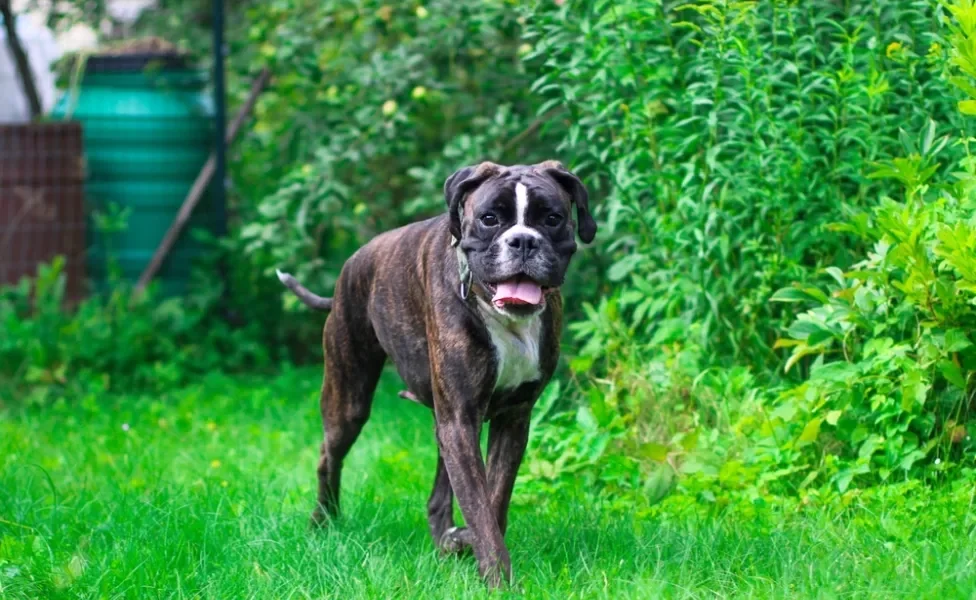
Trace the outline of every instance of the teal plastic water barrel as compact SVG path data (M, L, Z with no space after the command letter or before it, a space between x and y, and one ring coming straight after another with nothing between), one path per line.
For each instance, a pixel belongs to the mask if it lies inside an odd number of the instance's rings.
M132 55L90 56L77 90L65 93L51 113L56 118L71 118L82 123L87 166L86 201L89 220L88 272L96 291L107 288L110 264L117 264L122 278L134 284L144 270L175 217L212 149L213 112L211 99L204 91L207 81L205 74L190 67L184 56L172 52ZM163 295L171 296L185 293L193 264L206 249L190 235L195 227L214 231L212 195L208 192L198 205L188 225L156 275ZM126 220L104 216L127 214Z

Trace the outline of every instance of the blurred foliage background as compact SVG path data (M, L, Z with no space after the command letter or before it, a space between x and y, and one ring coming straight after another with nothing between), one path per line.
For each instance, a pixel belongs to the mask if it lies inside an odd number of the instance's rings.
M444 210L441 185L456 168L486 159L506 163L561 159L587 182L601 224L597 241L578 255L565 294L569 322L560 374L541 402L524 478L528 490L580 486L601 491L609 504L648 509L677 488L670 502L723 506L799 499L804 503L845 502L880 485L940 485L974 479L976 368L976 163L970 146L976 102L976 13L970 0L858 2L828 0L749 2L431 0L423 3L337 0L227 1L230 110L243 101L253 76L268 66L275 80L257 103L252 123L232 148L231 234L214 246L230 269L225 279L201 264L198 291L184 302L143 300L129 308L124 287L111 299L92 299L71 315L36 299L27 283L0 296L0 374L20 398L43 403L58 386L83 385L100 389L178 386L209 370L273 369L278 363L320 360L320 321L285 294L272 275L275 267L293 272L311 288L328 293L346 256L379 232ZM157 35L191 50L208 66L210 4L201 0L161 0L128 33ZM36 285L58 286L56 264Z

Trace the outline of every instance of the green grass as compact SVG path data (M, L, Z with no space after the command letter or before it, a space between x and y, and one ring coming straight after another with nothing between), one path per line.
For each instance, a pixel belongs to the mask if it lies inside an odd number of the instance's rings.
M45 408L7 408L0 418L0 598L453 598L486 596L471 558L439 558L428 537L424 510L435 461L431 415L423 408L395 398L395 380L384 381L372 418L350 456L344 473L343 520L327 531L314 534L307 530L320 428L316 399L319 374L301 369L271 380L214 378L162 398L121 395L71 397ZM867 511L841 519L816 511L789 516L636 518L609 513L584 490L576 497L528 498L517 489L508 539L518 586L505 594L537 598L712 598L716 597L837 598L976 598L976 544L970 522L936 502L926 518L900 523L910 534L892 536L898 515Z

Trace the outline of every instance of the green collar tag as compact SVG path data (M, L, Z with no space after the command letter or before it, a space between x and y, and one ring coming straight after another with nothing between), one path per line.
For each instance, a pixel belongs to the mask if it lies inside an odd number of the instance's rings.
M460 248L460 240L452 235L451 245L455 247L456 251L460 284L460 294L463 300L467 300L472 281L472 275L465 252ZM458 206L459 220L463 223L463 202Z

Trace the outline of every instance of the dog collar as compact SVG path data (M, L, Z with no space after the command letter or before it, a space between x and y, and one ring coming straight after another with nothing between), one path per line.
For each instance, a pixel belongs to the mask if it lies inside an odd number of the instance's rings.
M473 277L466 255L460 246L460 240L452 236L451 245L455 248L457 257L459 279L460 281L460 294L463 300L467 300L468 294L470 290Z

